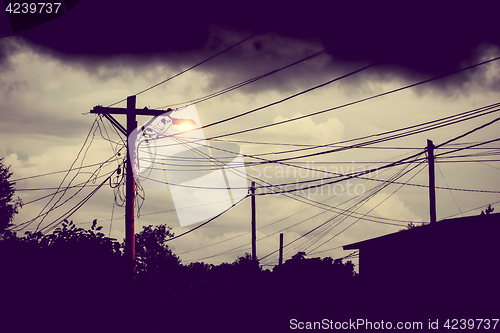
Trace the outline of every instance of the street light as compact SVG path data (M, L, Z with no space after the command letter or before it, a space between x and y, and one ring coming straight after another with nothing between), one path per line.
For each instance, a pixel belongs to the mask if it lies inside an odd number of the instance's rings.
M195 128L196 126L196 124L194 120L190 119L182 119L172 118L172 121L174 128L182 132L191 130Z

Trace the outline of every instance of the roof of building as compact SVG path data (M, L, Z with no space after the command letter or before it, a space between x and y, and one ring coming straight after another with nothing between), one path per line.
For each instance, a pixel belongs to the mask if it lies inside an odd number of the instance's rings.
M500 213L495 214L480 215L458 218L444 220L403 231L393 233L342 246L344 250L348 250L382 246L395 246L417 242L421 243L425 241L451 242L455 240L459 240L465 237L469 240L476 238L481 239L482 243L491 241L493 237L498 237L498 233L492 231L500 231Z

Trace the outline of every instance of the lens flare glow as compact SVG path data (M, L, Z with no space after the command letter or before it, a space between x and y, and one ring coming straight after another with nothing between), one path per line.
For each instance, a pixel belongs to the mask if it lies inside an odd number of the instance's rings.
M191 119L173 119L173 125L176 130L183 131L188 131L193 129L196 127L196 123Z

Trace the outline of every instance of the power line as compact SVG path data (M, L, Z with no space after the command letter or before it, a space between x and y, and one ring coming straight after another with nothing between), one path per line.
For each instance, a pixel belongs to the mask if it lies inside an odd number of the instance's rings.
M24 229L40 217L42 217L36 229L37 230L49 213L60 207L68 202L82 191L92 181L107 175L111 175L106 179L106 183L109 180L116 170L101 176L98 176L100 170L112 160L123 148L119 150L109 159L99 164L99 167L91 173L90 177L84 182L76 185L71 185L72 183L80 173L79 170L83 169L83 163L86 155L94 139L97 128L95 124L99 124L97 116L86 138L75 159L66 173L66 174L54 193L50 195L52 197L36 217L24 223L14 225L11 229L18 231ZM67 190L74 187L79 187L79 190L61 203L59 203L62 199ZM74 164L78 161L88 142L92 133L92 138L88 146L83 155L80 167L73 169ZM77 173L73 176L68 185L63 188L63 183L72 170L77 170ZM45 208L50 204L57 194L62 192L62 195L53 204L48 210L44 212ZM100 188L103 185L97 185L96 189ZM34 202L40 200L40 198L29 202Z
M292 193L292 196L285 194L284 195L293 199L298 200L304 203L312 202L315 207L324 209L325 211L294 224L257 240L258 241L265 239L280 232L284 231L297 225L303 223L328 211L332 211L332 209L337 211L337 216L342 215L348 216L351 214L358 214L354 212L349 210L345 210L338 207L331 206L323 204L307 198L302 197L298 194ZM191 260L187 260L188 262L201 260L208 259L214 257L233 253L240 248L248 246L251 243L248 243L229 250L224 251L220 253L210 256ZM399 226L405 226L403 225L384 222L373 220L366 218L367 214L366 214L359 217L365 220L373 222L391 224ZM387 220L394 220L381 217L375 217L377 218ZM378 187L383 188L389 184L383 184ZM314 204L320 204L326 207L321 207ZM351 198L344 202L345 203L353 199L355 199ZM408 221L400 221L406 224ZM374 216L370 216L371 218L375 218ZM297 199L293 198L297 196ZM262 182L266 182L261 180L260 180Z
M466 67L462 69L428 79L419 82L378 94L362 99L335 107L319 111L305 115L289 119L279 122L256 127L249 129L243 130L215 136L207 139L207 140L245 133L289 122L294 121L335 110L349 106L380 97L411 88L449 76L498 60L500 56L492 59ZM261 110L263 108L260 108L245 112L243 114L230 117L192 130L199 130L213 125L218 124Z
M15 231L19 231L24 229L28 226L36 221L39 217L43 217L44 218L53 211L58 208L62 206L78 195L85 186L82 186L78 191L64 201L58 205L57 204L55 205L45 212L41 212L35 217L28 221L18 224L14 225L11 229ZM101 176L111 175L116 171L113 171ZM102 186L97 184L96 188L100 188ZM107 182L111 176L105 179L106 183ZM62 191L57 191L59 192L66 191L64 190L60 190ZM90 183L90 179L86 181Z
M217 215L208 220L209 221L204 222L197 226L179 235L173 237L166 240L164 241L170 241L176 239L189 233L211 222L225 213L237 205L241 202L246 198L249 196L247 195L239 200L239 201L233 204L225 210Z
M283 146L306 147L314 147L312 148L320 147L324 147L325 145L306 144L294 143L274 142L252 141L246 140L224 139L213 139L213 141L230 142L235 143L239 143L259 145L268 145ZM368 147L362 146L356 148L365 149L371 149L394 150L412 150L421 149L421 147L412 147L390 146L386 146ZM336 147L336 143L328 144L329 147L343 148L346 146L340 146ZM488 149L500 149L500 148L492 148L485 147L481 148L474 148L477 149L485 150ZM443 147L440 149L456 149L449 147Z
M16 182L24 180L30 179L47 176L50 175L62 173L66 173L71 171L80 170L97 166L102 164L102 162L98 162L100 163L96 163L87 165L80 167L64 170L47 173L36 175L20 178L13 180L13 182ZM23 190L21 189L15 189L18 190Z
M261 230L268 227L285 220L289 218L299 214L314 207L323 209L322 212L312 217L313 218L325 213L328 211L332 211L330 209L335 207L329 205L325 205L328 209L315 205L310 205L308 207L278 220L258 228L257 230ZM251 232L244 232L244 233L215 243L209 244L205 246L180 253L178 254L184 254L222 243L231 240L245 235ZM338 195L334 195L329 197L321 202L316 202L312 200L309 200L317 204L322 204L336 197ZM307 219L299 223L304 223ZM351 198L345 202L352 200ZM280 231L288 229L288 227Z
M241 154L246 157L256 158L256 156L281 154L313 149L338 146L338 144L351 142L376 137L387 136L380 138L360 143L315 153L308 154L292 157L273 160L266 160L266 163L275 163L303 158L310 157L342 151L349 149L358 148L383 142L421 133L431 130L433 130L489 114L500 111L500 109L495 109L500 103L495 103L490 105L485 106L453 115L422 123L398 129L370 135L353 139L346 140L334 143L285 151L268 153L263 153L255 155L251 155ZM264 126L274 126L283 122L270 124ZM220 137L220 136L207 139L208 140ZM389 137L388 134L394 134ZM162 148L162 145L157 146Z
M198 104L205 101L210 99L221 95L242 87L246 85L257 81L268 76L276 73L280 71L298 64L324 54L326 53L326 50L322 50L295 62L275 70L269 72L244 81L234 85L202 97L184 102L158 107L155 109L160 109L182 105Z
M252 35L248 37L225 49L206 59L188 68L173 76L154 85L135 94L135 96L136 96L150 90L171 80L181 75L186 72L195 68L224 53L237 46L251 38L255 36L256 35ZM126 101L126 98L107 106L108 107L109 107L113 106L124 101Z
M336 247L324 250L313 252L308 254L311 255L321 253L334 250L337 249L339 249L343 247L344 246L338 246Z
M490 122L489 122L463 134L445 142L445 144L456 140L474 132L479 129L481 129L495 122L497 120ZM332 239L350 227L359 220L360 219L358 219L347 227L335 235L329 238L328 240L312 250L313 251ZM312 232L314 229L303 235L287 245L293 243L299 239ZM493 141L493 140L473 145L474 146L488 143ZM393 194L403 186L407 184L402 184L398 189L391 194L392 195ZM270 254L261 258L261 260L264 259L276 251L275 251ZM407 182L408 182L414 177L418 174L418 171L415 175L410 178ZM373 208L370 211L377 207L378 205ZM466 149L468 147L466 147L462 149ZM384 200L385 201L388 197Z
M279 162L287 159L275 160L270 160L259 158L254 155L248 155L244 154L245 157L249 157L263 161L262 164L269 163L277 163L282 164L286 166L291 166L297 168L309 170L317 172L327 173L337 175L334 177L322 178L298 182L292 183L288 183L276 185L270 185L274 187L285 186L293 185L294 184L298 186L298 184L309 183L317 181L322 181L334 178L340 178L340 176L346 176L337 173L329 172L325 170L308 168L300 166L296 166L282 162ZM498 191L476 190L454 188L444 187L437 187L441 189L464 191L481 192L492 193L498 193ZM208 187L195 186L181 185L183 184L167 183L170 185L184 187L189 187L196 188L205 189ZM489 141L473 145L468 147L460 148L459 150L486 144L493 141ZM411 186L426 187L428 185L413 184L407 184ZM380 170L380 168L376 168L374 169L370 169L365 173L369 172L369 173ZM383 180L368 178L367 177L355 176L358 178L365 178L370 179L376 181L383 181ZM203 157L203 159L208 161L213 159L210 157ZM409 162L398 161L398 164L409 163ZM215 149L224 151L224 149L213 147L211 147ZM462 121L471 119L471 117L459 120ZM343 146L346 148L354 148L357 146L349 146L351 147ZM344 178L336 181L337 182L348 178ZM207 163L207 170L210 170ZM360 144L370 144L370 142L365 143ZM191 161L193 159L183 159ZM478 117L478 115L474 115L473 117ZM331 183L326 183L323 185L327 185ZM324 152L316 153L317 154L321 154ZM178 161L174 164L178 165ZM484 128L484 125L479 127ZM444 126L442 123L440 127ZM335 150L328 152L334 152ZM198 168L197 170L203 170ZM258 195L264 195L263 193ZM493 122L487 123L492 124ZM190 165L183 165L186 166L190 166ZM473 132L468 132L469 134ZM462 137L463 135L459 136ZM299 157L302 158L303 156ZM198 165L191 165L194 166Z
M475 210L487 207L494 204L500 203L500 201L496 201L488 204L479 206L462 212L463 213L466 213ZM447 219L461 214L462 213L457 213L446 217L443 219Z
M454 196L452 191L451 190L449 191L458 209L462 215L463 216L464 216L463 213L462 213L457 201L456 200L455 196ZM449 186L440 167L438 164L437 167L447 187L449 187Z
M480 126L476 129L468 132L464 135L461 135L456 138L459 138L464 137L464 136L474 132L475 130L483 128L488 125L494 123L492 122L491 122L484 125ZM488 142L485 142L473 145L475 146L489 143L489 142L493 142L492 141L488 141ZM414 177L416 176L416 174L411 178L407 181L408 182L402 184L398 189L400 188L407 183ZM455 140L453 139L448 141L446 142L448 143ZM460 149L466 149L467 147L463 148ZM263 259L265 258L260 258ZM393 193L395 193L394 191Z
M500 170L500 169L484 163L482 162L500 162L500 159L496 159L492 160L493 159L481 160L476 160L470 159L468 160L459 160L437 161L436 163L476 163L480 163L488 166L495 169Z
M367 171L362 171L343 178L334 180L323 184L323 180L325 179L340 178L338 177L330 177L319 179L308 180L299 182L291 183L286 183L272 186L277 187L284 187L289 186L294 184L298 186L298 184L310 183L321 180L322 182L321 184L311 185L305 188L301 188L289 190L286 190L286 192L291 192L310 189L311 188L328 185L330 184L360 176L367 173L379 170L397 165L404 161L417 156L422 153L418 153L411 156L389 164L379 167L375 169L371 169ZM500 140L499 138L480 143L471 146L469 147L473 147L493 142ZM464 147L452 151L448 151L440 154L436 154L436 157L442 155L469 148L468 147ZM492 193L496 193L499 191L483 191L486 192ZM257 195L267 195L270 193L260 193ZM479 190L469 190L472 191L481 191ZM485 126L480 126L481 129ZM472 133L471 131L467 133Z
M292 157L284 159L274 160L262 160L266 163L279 163L280 161L295 160L301 158L309 157L356 148L360 148L369 145L380 143L386 141L404 137L443 127L489 114L489 113L498 112L500 109L494 109L495 107L500 106L500 103L495 103L490 105L471 110L454 115L445 117L415 125L381 133L369 135L364 137L347 140L331 144L321 145L288 151L277 152L252 155L241 154L245 157L255 158L258 156L273 154L280 154L324 147L331 147L340 143L350 142L373 137L381 136L397 132L407 131L406 133L402 133L378 139L352 145L316 153ZM158 145L158 147L163 147L162 145Z
M363 71L373 66L374 66L373 64L366 66L359 69L346 74L310 88L282 99L266 105L228 118L218 121L199 127L198 129L202 129L206 128L226 122L232 120L236 119L241 117L261 110L281 103L309 92L325 86L332 83L348 77ZM216 136L215 138L223 137L221 136Z
M488 190L471 189L457 188L452 188L447 185L446 187L440 186L436 186L435 189L440 189L452 191L480 192L485 193L500 193L500 191ZM343 175L337 173L324 170L305 167L295 166L297 168L308 170L316 172L320 172L330 174L334 174L339 176ZM403 184L396 181L389 181L375 178L358 176L356 178L373 181L382 182L389 182L393 184ZM427 188L430 185L421 184L417 184L406 182L405 181L405 185L410 186ZM326 178L320 178L302 182L301 183L317 181L327 179L338 178L336 177L330 177ZM414 163L414 161L408 161L397 164L405 164ZM289 183L283 185L285 186L299 184L297 183ZM378 171L378 169L368 169L369 173L374 171ZM293 166L293 165L286 163L282 163L286 166ZM387 163L386 161L376 163ZM283 186L281 185L273 185L276 186ZM468 161L471 162L477 162L475 161ZM462 160L457 162L463 162ZM451 158L452 156L448 156ZM419 161L418 159L415 161ZM425 160L425 158L422 159Z
M491 125L500 120L500 117L489 122L475 128L463 134L453 138L443 143L442 143L435 147L436 148L438 148L445 145L464 137L477 131Z
M500 111L500 109L494 109L495 107L500 106L500 102L494 104L468 111L462 113L415 125L399 129L358 138L342 141L337 143L343 143L361 140L366 138L375 137L411 129L412 130L386 137L351 145L344 148L338 148L320 152L307 154L293 157L279 159L273 161L283 161L292 160L300 158L310 157L341 151L348 149L358 148L360 146L364 146L379 143L425 132L437 129L486 115ZM305 150L309 150L310 148L296 149L293 152ZM321 145L326 147L329 145Z
M107 182L111 178L113 174L112 174L106 179L97 187L89 194L76 205L67 212L57 219L40 229L40 233L41 232L46 229L48 229L47 232L53 230L61 223L66 219L67 219L73 215L77 211ZM37 229L38 231L38 226Z
M454 150L441 153L437 154L436 157L443 156L441 155L446 155L452 153L466 149L467 149L481 145L490 143L500 141L500 138L496 138L488 141L472 145L471 145L467 147L458 148Z
M89 168L103 164L103 162L99 162L97 163L89 164L87 165L74 168L46 173L30 176L19 178L11 181L15 182L36 178L62 173L67 173L73 171L78 171L84 169ZM115 157L115 155L119 157L120 155L119 149L116 153L115 148L113 150L115 153L112 158L108 159L106 162L110 161L111 159ZM112 141L107 139L103 137L104 139L113 143ZM24 190L26 189L16 189L16 191ZM102 118L97 120L102 122ZM99 125L97 123L98 127L99 129ZM107 131L105 129L106 133L107 135ZM101 135L102 137L102 132Z
M373 189L374 191L368 194L368 196L357 203L351 208L350 213L355 213L352 209L356 210L358 209L389 185L389 183L385 183L380 185ZM300 236L298 238L283 247L286 247L292 244L308 235L316 230L321 227L326 225L331 221L330 219L325 222L319 226ZM352 223L346 228L329 239L328 241L332 239L336 236L344 231L365 216L388 198L388 197L380 203L362 216L357 218L357 220ZM421 162L414 167L410 170L403 173L404 169L408 166L405 166L402 170L397 172L393 177L392 175L393 180L400 178L421 164ZM328 232L334 227L338 225L348 217L351 215L348 215L329 229L327 229ZM259 259L262 260L273 254L277 253L277 250ZM389 197L402 187L404 184L392 193ZM414 175L410 180L415 176Z
M69 170L71 170L72 169L74 164L76 163L85 147L86 146L90 136L92 133L92 138L88 147L84 154L82 161L82 164L87 152L94 139L95 135L96 128L95 127L97 124L97 119L96 117L88 134L86 138L75 159L71 165ZM64 195L66 193L66 189L63 193L52 206L52 208L48 210L50 211L54 208ZM54 195L49 201L42 209L42 210L39 215L40 216L45 209L52 201L55 197L55 193ZM66 178L69 174L70 171L68 171L61 182L59 186L57 192L61 188ZM37 229L41 224L47 215L44 215L38 225ZM76 174L69 183L68 186L71 185L72 181L76 178Z
M368 211L365 215L369 213L375 209L383 203L393 195L405 185L407 184L403 183L394 191L383 200ZM333 239L334 238L341 233L338 233L327 240L318 246L311 250L313 252L317 249ZM410 181L422 171L425 167L425 164L424 167L419 170L410 178L406 181L406 183ZM356 223L361 219L359 218L346 228L341 231L342 232L346 230ZM410 172L417 167L423 163L421 162L404 174L406 174Z
M207 257L203 258L202 257L201 260L210 258L221 255L230 254L236 249L237 249L245 246L249 244L244 244L246 245L243 245L231 250L227 250L221 253ZM400 188L407 183L414 177L418 174L418 173L412 177L405 183L402 184L398 189ZM272 235L274 234L272 234L260 239L258 240L260 240L268 237ZM231 239L242 236L244 234L231 238ZM196 259L194 260L187 260L190 261L200 260L201 259ZM189 250L191 251L186 251L188 252L195 251L193 250ZM394 181L390 183L396 183ZM394 194L397 190L392 193ZM387 198L383 200L385 201ZM265 258L261 258L261 260L263 259ZM375 206L373 209L376 208ZM420 169L419 173L421 171ZM317 246L316 250L318 248ZM217 242L220 243L222 242Z

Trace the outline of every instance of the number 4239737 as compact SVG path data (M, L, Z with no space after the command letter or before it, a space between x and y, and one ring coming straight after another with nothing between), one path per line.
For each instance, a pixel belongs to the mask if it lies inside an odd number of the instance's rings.
M6 8L6 12L13 14L53 14L51 13L57 14L60 8L61 3L9 3Z
M499 319L471 319L467 320L463 319L449 319L444 323L443 327L447 329L496 329Z

